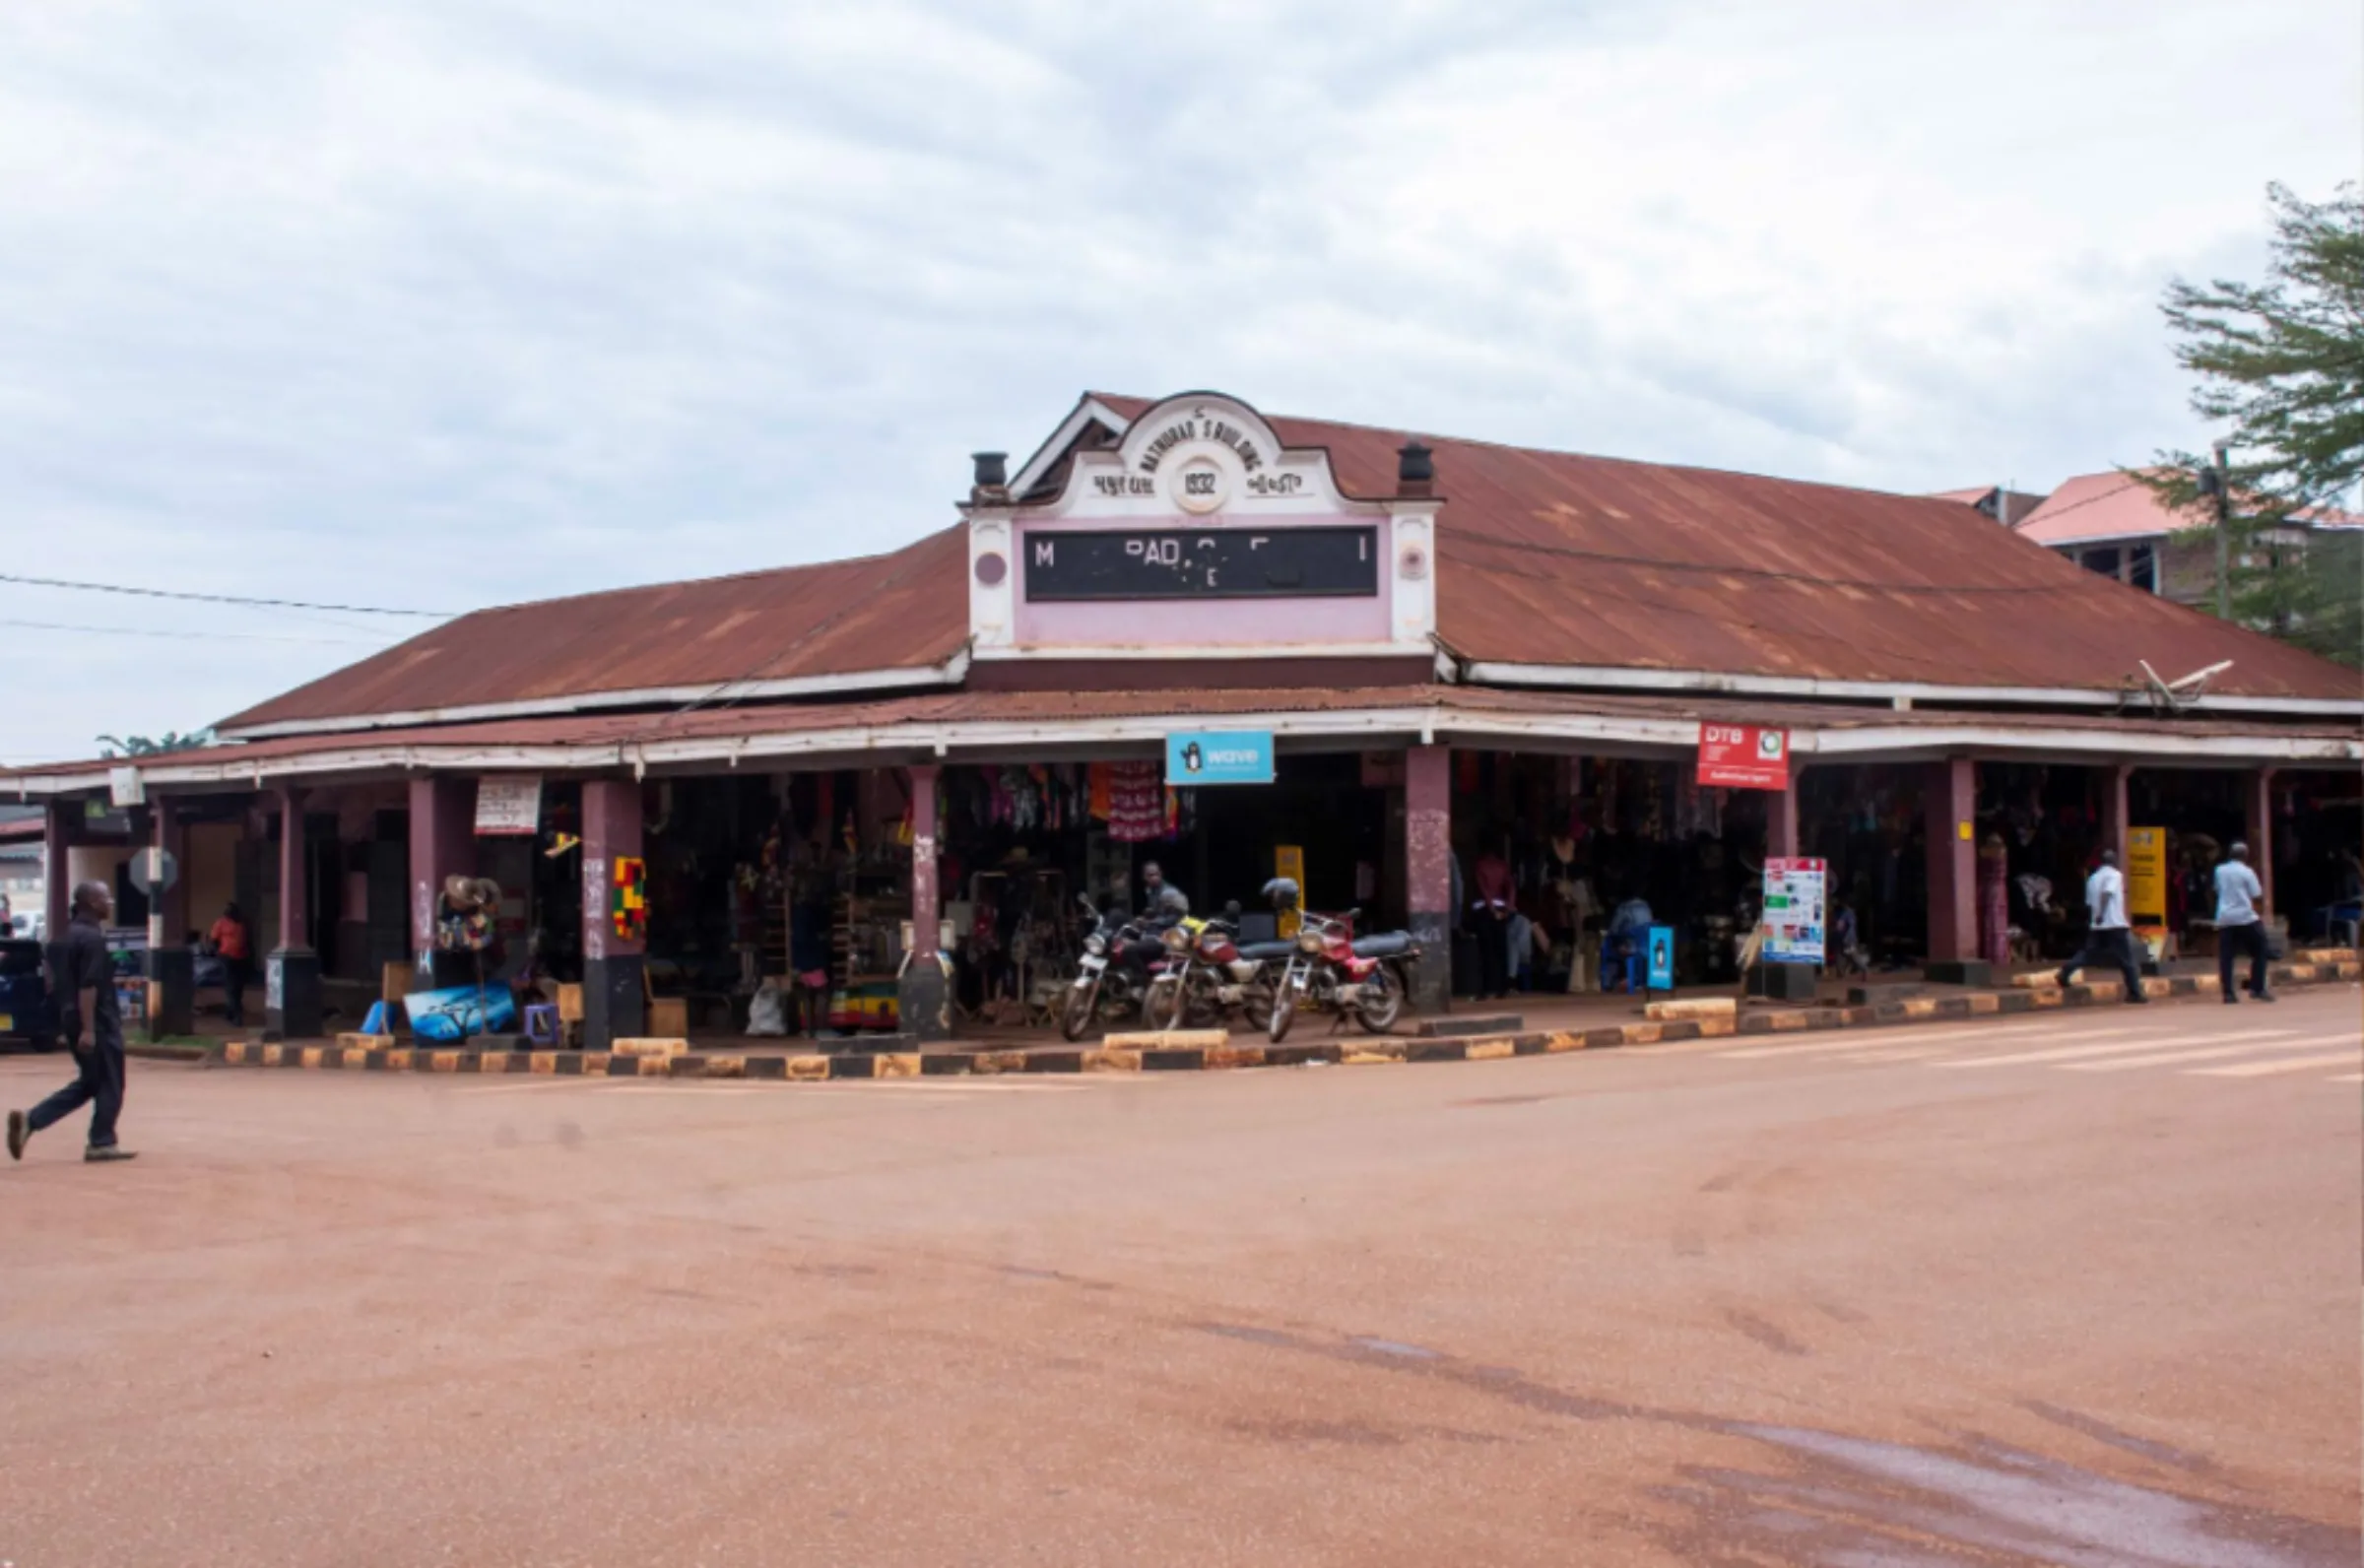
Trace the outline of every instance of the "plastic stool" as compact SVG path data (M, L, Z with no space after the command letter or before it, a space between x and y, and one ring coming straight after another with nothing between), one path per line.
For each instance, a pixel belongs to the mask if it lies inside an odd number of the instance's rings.
M531 1044L555 1047L558 1040L559 1026L557 1007L553 1004L530 1004L524 1010L525 1034Z

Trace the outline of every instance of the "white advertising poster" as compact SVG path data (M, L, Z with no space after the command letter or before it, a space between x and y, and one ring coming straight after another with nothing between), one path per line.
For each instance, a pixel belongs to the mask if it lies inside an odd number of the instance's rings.
M478 785L474 832L480 836L533 836L539 832L542 781L539 775L484 777Z
M1825 902L1826 861L1808 858L1769 858L1764 865L1764 920L1767 934L1760 957L1766 962L1822 963L1825 957Z

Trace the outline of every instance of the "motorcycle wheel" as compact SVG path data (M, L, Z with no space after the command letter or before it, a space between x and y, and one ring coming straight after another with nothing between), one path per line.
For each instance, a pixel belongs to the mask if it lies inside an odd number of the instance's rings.
M1382 964L1364 986L1366 998L1375 995L1376 1000L1366 1000L1359 1004L1356 1013L1357 1021L1365 1032L1379 1034L1387 1032L1401 1016L1407 995L1402 979L1393 968Z
M1149 1004L1149 1014L1152 1027L1162 1030L1179 1030L1187 1026L1191 993L1187 984L1181 981L1165 982L1164 1007L1158 1007L1160 999L1153 996Z
M1086 984L1070 987L1060 1020L1060 1028L1065 1039L1072 1042L1082 1039L1095 1021L1100 982L1095 979Z
M1284 984L1275 989L1268 1020L1268 1035L1271 1042L1276 1045L1282 1043L1294 1021L1295 1011L1295 996L1293 987Z

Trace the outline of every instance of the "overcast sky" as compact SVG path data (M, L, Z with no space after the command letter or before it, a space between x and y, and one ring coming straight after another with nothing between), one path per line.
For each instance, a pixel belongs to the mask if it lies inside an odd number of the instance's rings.
M886 549L952 522L972 448L1029 449L1085 390L1227 389L1271 411L1918 491L2009 479L2031 489L2200 439L2155 310L2170 276L2262 270L2268 179L2320 198L2364 163L2364 24L2354 0L1923 4L1675 0L809 6L567 0L421 0L370 9L318 0L47 0L0 8L0 572L433 611ZM194 728L361 654L400 624L372 617L211 608L0 584L0 760L89 754L95 734Z

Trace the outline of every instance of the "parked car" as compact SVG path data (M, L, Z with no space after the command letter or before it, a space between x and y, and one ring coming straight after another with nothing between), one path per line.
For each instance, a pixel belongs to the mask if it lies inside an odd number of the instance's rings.
M59 1023L56 1003L47 990L40 944L30 939L0 939L0 1043L29 1045L38 1052L55 1048Z

